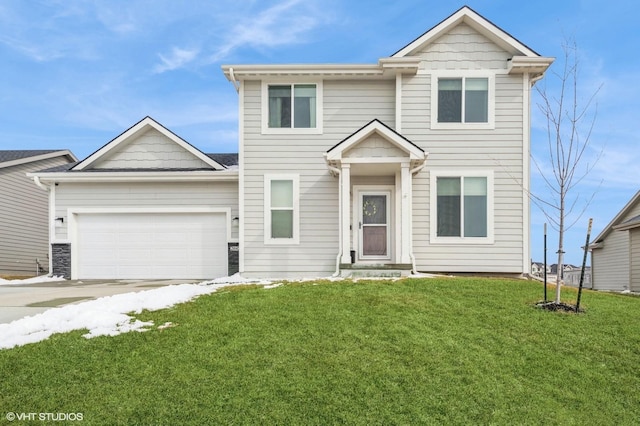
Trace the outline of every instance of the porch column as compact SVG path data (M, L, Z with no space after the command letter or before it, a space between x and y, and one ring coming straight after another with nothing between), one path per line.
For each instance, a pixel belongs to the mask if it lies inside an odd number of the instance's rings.
M350 179L350 164L341 163L341 184L342 186L341 191L342 197L340 201L341 205L342 221L341 220L342 228L340 231L342 235L342 250L341 263L347 264L351 263L351 258L350 254L351 248L350 218L351 214L350 207L351 188Z
M411 211L412 207L411 202L412 180L409 168L410 164L404 161L401 165L401 242L400 263L406 264L411 263L410 255L411 249Z

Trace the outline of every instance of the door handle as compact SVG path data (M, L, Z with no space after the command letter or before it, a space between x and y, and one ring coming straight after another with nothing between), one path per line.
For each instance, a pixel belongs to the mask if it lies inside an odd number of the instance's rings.
M362 229L362 222L359 222L359 229Z

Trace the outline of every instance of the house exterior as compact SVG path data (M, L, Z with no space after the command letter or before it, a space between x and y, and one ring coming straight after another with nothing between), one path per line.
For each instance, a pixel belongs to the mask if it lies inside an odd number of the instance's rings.
M33 175L51 189L56 212L51 217L65 220L53 233L54 265L69 263L70 278L114 275L143 278L155 274L173 278L208 278L229 272L229 259L238 259L238 270L247 277L283 278L314 277L365 271L482 273L519 275L530 273L529 234L529 165L531 88L554 60L540 55L469 8L465 6L410 43L374 64L258 65L225 65L222 72L238 91L239 119L238 167L214 160L148 117L69 170ZM153 233L161 233L160 245L182 236L184 223L199 223L215 232L201 242L220 241L217 251L203 253L200 247L189 247L185 259L197 255L199 267L165 270L153 259L176 258L180 246L149 253ZM145 237L135 236L141 247L127 241L133 231L115 227L129 222L132 229L160 218L160 214L168 217ZM210 225L217 214L220 223Z
M594 289L601 290L640 292L640 190L632 198L594 240L590 246L592 271L592 285Z
M0 275L23 276L30 276L49 271L49 259L48 216L49 200L46 194L36 187L25 173L78 161L69 150L0 150Z

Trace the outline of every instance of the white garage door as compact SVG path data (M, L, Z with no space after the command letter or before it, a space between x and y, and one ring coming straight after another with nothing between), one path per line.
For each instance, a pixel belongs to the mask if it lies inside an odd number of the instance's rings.
M77 214L77 233L78 279L209 279L227 275L227 242L226 219L225 214L200 213L119 213L115 214Z

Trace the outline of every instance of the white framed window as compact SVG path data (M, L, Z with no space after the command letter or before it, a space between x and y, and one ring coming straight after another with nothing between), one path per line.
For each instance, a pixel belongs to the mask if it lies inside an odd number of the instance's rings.
M430 177L430 211L431 215L430 232L430 242L436 244L494 244L494 207L493 172L484 170L455 171L449 170L432 170Z
M307 81L294 82L286 81L263 81L262 86L262 134L322 134L322 81L311 82Z
M458 72L444 72L432 74L431 89L431 128L436 129L493 129L495 120L495 77L482 72L467 71L462 73Z
M265 244L299 244L299 175L295 174L269 174L264 176L264 226Z

